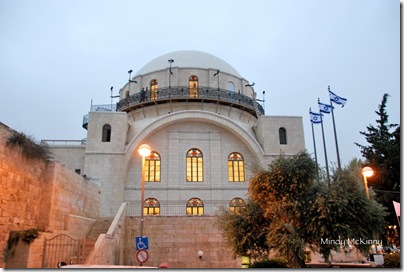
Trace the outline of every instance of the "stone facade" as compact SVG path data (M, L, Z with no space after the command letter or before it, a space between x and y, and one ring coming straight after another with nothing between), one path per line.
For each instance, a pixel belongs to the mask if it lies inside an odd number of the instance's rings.
M158 182L145 182L145 198L154 198L160 203L161 215L184 215L186 204L191 198L199 198L204 204L204 215L214 215L219 205L227 205L235 198L247 199L248 179L253 175L251 169L256 166L266 168L274 159L282 154L289 156L305 150L303 126L301 117L291 116L269 116L262 114L255 100L256 94L252 86L231 66L217 57L199 51L178 51L159 57L145 65L120 89L116 112L111 105L93 105L86 119L87 136L85 145L71 146L51 145L55 158L73 170L80 169L81 174L99 182L101 187L100 217L113 217L122 203L127 201L129 215L139 215L141 198L142 159L137 151L139 145L147 143L161 158L159 174L162 179ZM186 153L192 149L197 149L203 154L203 182L187 182ZM243 172L244 182L229 182L228 160L233 151L241 154L245 168ZM286 142L280 142L280 129L285 132ZM145 100L140 100L141 89L148 91ZM109 129L108 140L103 139L106 125ZM173 66L169 70L168 63L169 58L174 59Z
M144 232L149 238L149 260L143 265L156 267L163 263L168 263L170 268L241 268L241 258L234 256L227 246L221 233L215 224L215 216L209 216L194 217L186 216L149 216L145 218ZM139 225L140 217L127 217L126 223L125 252L125 265L138 265L136 258L135 237L139 235L140 231ZM198 251L204 252L202 258L199 258Z
M76 238L82 238L86 236L93 218L97 218L99 214L100 192L100 187L58 163L58 162L28 159L23 156L20 149L7 145L6 141L14 131L0 122L0 234L0 250L4 251L11 231L16 231L36 228L42 231L41 236L51 237L59 233L66 233ZM15 267L35 267L42 262L42 251L38 247L43 246L43 242L38 244L34 243L37 250L30 249L22 250L31 253L28 259L20 256ZM6 267L3 254L0 254L0 267ZM77 224L84 227L78 229Z

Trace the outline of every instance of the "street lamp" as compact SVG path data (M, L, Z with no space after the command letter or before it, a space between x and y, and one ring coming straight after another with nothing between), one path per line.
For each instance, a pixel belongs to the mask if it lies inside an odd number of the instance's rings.
M365 187L368 200L370 199L368 185L367 178L373 176L374 172L372 168L367 166L362 169L362 173L364 178Z
M149 156L151 152L150 146L146 144L142 144L138 149L139 154L142 156L142 170L141 189L141 231L140 236L143 236L144 224L144 181L145 177L144 176L144 172L145 158Z
M171 68L171 66L174 61L173 59L169 59L168 62L170 63L169 72L169 88L171 88L171 75L173 74Z

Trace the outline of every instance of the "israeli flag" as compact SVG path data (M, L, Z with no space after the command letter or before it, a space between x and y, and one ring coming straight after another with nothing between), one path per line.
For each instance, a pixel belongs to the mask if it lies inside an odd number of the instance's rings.
M342 105L343 108L346 103L347 101L348 100L337 95L331 91L329 89L329 93L330 99L331 101L337 104Z
M331 113L331 108L334 108L330 105L329 105L322 103L318 101L319 108L320 112L327 113L327 114Z
M310 120L313 124L317 124L322 122L321 118L321 114L319 113L311 112L310 110Z

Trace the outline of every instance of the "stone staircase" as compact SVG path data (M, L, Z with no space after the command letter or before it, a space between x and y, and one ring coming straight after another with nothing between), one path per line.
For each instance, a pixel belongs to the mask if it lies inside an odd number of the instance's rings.
M100 219L95 222L87 236L87 240L88 239L96 240L100 234L107 233L108 230L113 220L113 218L109 218L105 219Z

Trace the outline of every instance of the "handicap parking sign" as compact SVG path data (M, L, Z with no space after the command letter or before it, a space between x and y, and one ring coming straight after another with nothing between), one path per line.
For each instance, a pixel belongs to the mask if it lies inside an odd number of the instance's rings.
M136 251L143 250L141 249L146 250L148 250L149 249L148 244L148 237L146 236L137 236L135 240L136 246Z

